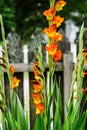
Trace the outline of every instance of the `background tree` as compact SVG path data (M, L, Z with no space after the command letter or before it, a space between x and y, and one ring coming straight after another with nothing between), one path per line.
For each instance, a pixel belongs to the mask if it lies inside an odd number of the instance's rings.
M35 30L36 28L40 28L41 30L46 26L47 22L45 18L42 14L42 13L44 10L49 8L49 0L28 0L24 1L18 0L0 0L0 13L2 14L4 22L5 30L6 30L6 34L13 28L15 29L18 34L20 34L20 35L25 41L28 40ZM77 26L81 26L82 22L87 20L87 0L79 0L81 1L75 0L66 0L67 4L64 8L62 12L61 11L61 16L65 17L65 20L69 20L70 19L74 21ZM62 26L63 30L65 26L65 24L64 23Z
M15 16L15 10L16 12L15 7L15 1L13 0L0 0L0 14L2 15L4 23L5 30L6 34L12 29L16 29L16 25Z

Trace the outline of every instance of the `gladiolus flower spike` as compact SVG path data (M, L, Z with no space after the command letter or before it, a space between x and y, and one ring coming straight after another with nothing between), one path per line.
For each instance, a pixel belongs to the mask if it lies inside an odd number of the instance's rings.
M43 113L45 108L44 95L44 90L43 92L44 88L44 73L43 75L44 71L43 68L43 64L40 63L42 63L42 59L40 58L43 58L41 51L40 53L41 49L39 47L39 54L37 56L37 62L35 62L34 66L33 64L34 72L35 80L30 81L32 82L33 91L32 96L35 108L36 108L36 115Z
M64 18L59 16L59 14L57 17L57 11L61 11L64 6L65 6L66 2L63 0L59 0L58 2L54 2L54 3L53 7L51 7L47 10L44 11L43 14L45 16L49 23L49 27L46 28L41 31L46 34L48 36L49 40L49 41L48 45L45 46L45 50L47 51L49 55L48 55L52 60L52 64L49 65L51 65L49 71L53 65L53 63L55 63L60 60L61 60L62 56L62 54L61 50L59 50L58 46L58 42L63 40L62 38L62 34L57 32L58 28L60 27L64 20ZM40 51L40 47L39 49L37 59L37 63L36 61L33 67L34 67L34 72L35 80L32 81L33 91L32 95L34 103L36 110L36 115L37 115L44 112L45 110L45 99L44 101L45 94L43 90L44 90L45 83L44 76L44 72L42 68L44 68L43 65L42 61L42 57L43 57L41 52ZM54 66L52 69L52 72L54 72L53 70Z
M64 18L59 16L60 15L56 15L57 13L57 11L61 11L66 4L67 3L63 0L61 0L57 1L54 5L55 6L43 12L43 15L47 17L45 18L49 21L50 21L49 27L44 29L44 30L41 31L46 34L51 42L50 41L48 46L47 44L45 48L46 50L47 52L48 50L48 54L52 57L53 57L54 60L52 61L56 62L60 60L61 60L62 56L62 54L61 50L58 49L58 43L56 43L63 40L62 38L62 34L61 34L57 32L57 28L59 28L63 22L64 20Z

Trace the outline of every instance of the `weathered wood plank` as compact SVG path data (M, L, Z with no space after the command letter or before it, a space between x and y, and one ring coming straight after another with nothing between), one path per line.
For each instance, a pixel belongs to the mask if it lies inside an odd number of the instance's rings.
M69 99L70 93L70 88L72 79L73 65L73 57L72 53L65 53L63 56L63 76L64 80L63 78L64 85L64 89L63 87L64 91L64 116L66 116L66 105Z
M14 66L15 70L15 72L33 72L33 64L35 63L30 64L24 63L17 63L13 64L10 64ZM63 71L63 63L62 62L58 62L55 66L55 71ZM45 69L49 70L48 69L48 65L46 64L45 64ZM5 68L3 71L5 72Z

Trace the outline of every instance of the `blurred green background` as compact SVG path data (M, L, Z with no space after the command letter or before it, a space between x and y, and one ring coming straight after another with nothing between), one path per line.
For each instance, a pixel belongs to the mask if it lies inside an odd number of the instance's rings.
M4 24L6 35L6 37L9 32L9 31L14 30L19 34L24 41L25 41L29 40L31 36L37 27L38 28L42 30L45 26L46 27L48 23L44 16L42 14L43 11L49 8L49 1L51 0L0 0L0 12L3 18ZM87 0L66 0L67 4L63 9L61 12L59 12L61 16L65 18L65 21L71 19L73 21L74 21L77 26L81 26L82 22L84 21L86 27L87 15ZM63 30L65 27L65 22L62 25Z

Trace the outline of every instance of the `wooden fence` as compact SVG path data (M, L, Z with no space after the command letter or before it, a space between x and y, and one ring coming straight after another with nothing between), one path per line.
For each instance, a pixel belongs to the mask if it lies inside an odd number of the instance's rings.
M35 109L33 104L32 95L31 97L32 91L32 87L31 80L34 79L33 68L33 63L30 64L26 63L20 63L18 64L11 64L13 65L15 69L15 74L13 75L16 75L21 81L20 86L18 88L18 94L22 104L23 105L25 110L28 110L30 126L30 129L32 130L33 128L34 123L35 119ZM73 64L73 57L72 53L68 52L69 53L64 53L63 56L63 61L57 63L55 69L55 74L58 80L59 75L61 78L60 88L61 90L63 103L64 109L64 117L65 115L65 110L66 112L65 107L67 102L69 98L69 94L70 86L72 78ZM5 91L7 98L9 94L9 89L7 76L5 72L4 71L4 77L5 87ZM46 76L48 69L47 70L48 66L49 65L45 64L45 76Z

